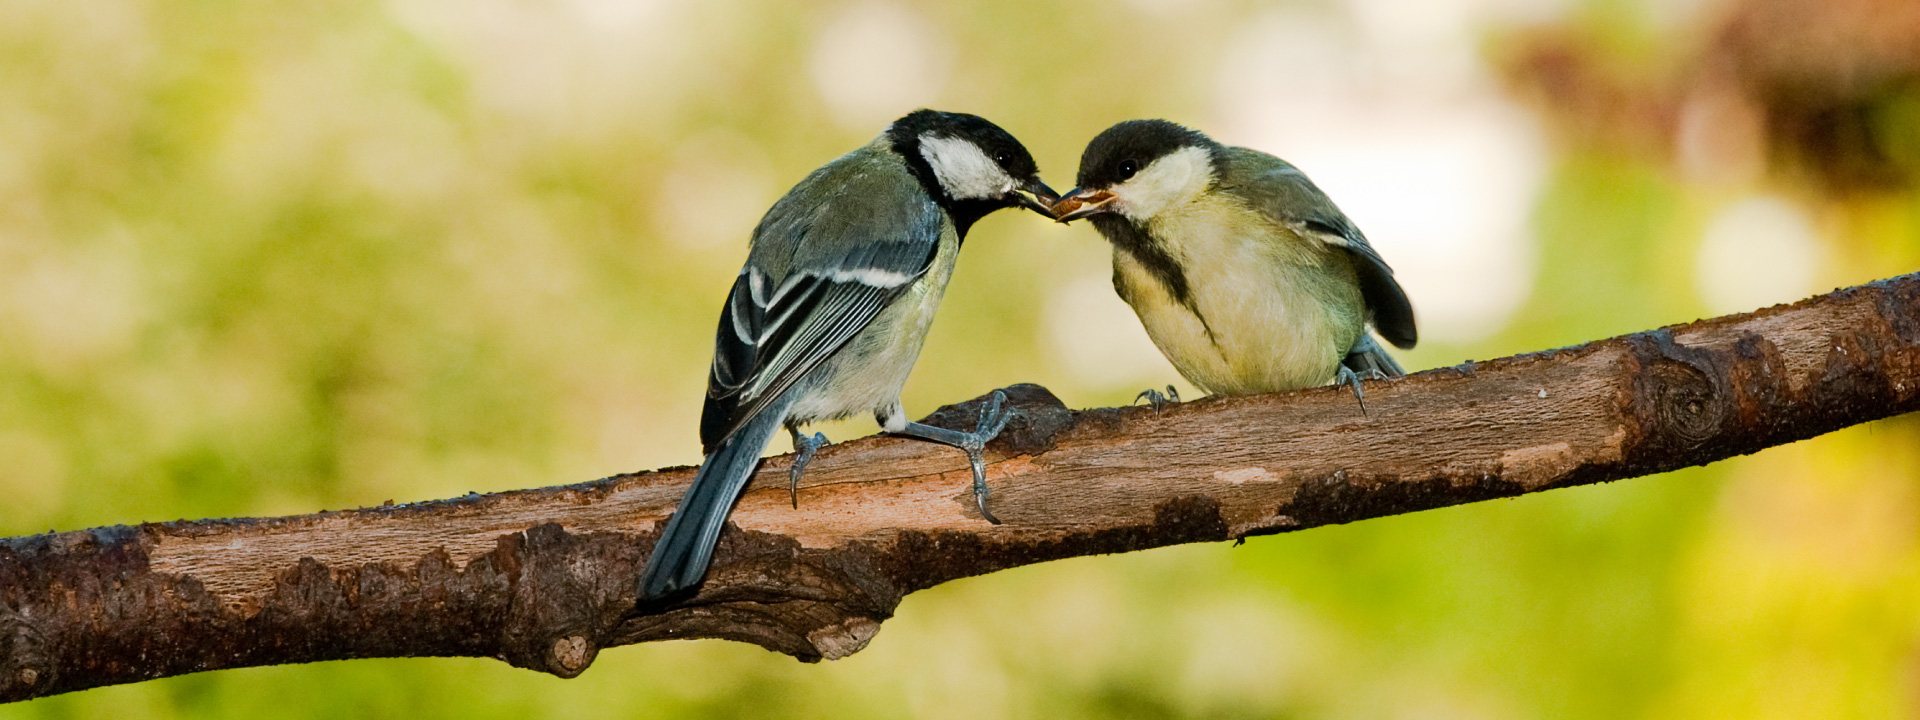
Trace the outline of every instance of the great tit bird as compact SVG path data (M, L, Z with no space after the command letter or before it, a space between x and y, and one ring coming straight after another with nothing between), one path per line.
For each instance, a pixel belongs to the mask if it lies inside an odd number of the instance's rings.
M832 161L805 177L769 210L753 232L748 259L731 288L720 315L700 433L706 457L655 546L638 584L641 601L659 600L693 588L705 576L725 520L750 479L769 440L782 425L792 434L798 454L789 478L796 485L806 463L826 439L801 435L800 425L870 412L887 432L953 445L968 452L977 506L989 522L982 450L1010 419L998 392L984 408L973 433L909 422L899 398L951 273L964 236L975 222L1001 207L1026 207L1051 218L1050 204L1058 198L1041 180L1029 151L1005 130L978 116L922 109L900 118L872 142Z
M1084 151L1075 188L1054 205L1058 221L1087 218L1113 246L1114 284L1119 295L1135 310L1155 344L1185 378L1212 394L1239 395L1282 391L1337 382L1348 383L1364 408L1360 378L1400 377L1405 372L1365 330L1368 324L1395 347L1412 348L1418 339L1411 304L1386 263L1354 224L1297 167L1257 150L1226 146L1194 130L1161 119L1120 122L1095 137ZM1157 407L1163 401L1158 392L1147 391Z

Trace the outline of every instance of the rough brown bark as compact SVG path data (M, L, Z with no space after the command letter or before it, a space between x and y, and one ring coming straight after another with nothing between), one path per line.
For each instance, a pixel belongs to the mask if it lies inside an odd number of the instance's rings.
M1398 382L1369 384L1365 416L1344 388L1192 402L1157 412L1144 408L1070 411L1038 386L1009 389L1020 414L994 449L989 479L1002 526L988 525L973 511L961 454L910 440L869 438L830 447L810 467L797 510L788 506L784 457L767 461L724 536L713 573L697 595L670 607L635 610L633 588L638 569L691 472L681 467L567 486L286 518L196 521L111 527L0 540L0 702L213 669L358 657L488 656L562 676L577 675L605 647L668 638L717 637L749 642L811 661L859 651L907 593L949 580L1051 559L1266 534L1664 471L1741 454L1920 408L1920 273L1783 306L1555 350L1427 371ZM935 414L956 426L970 418L971 403Z

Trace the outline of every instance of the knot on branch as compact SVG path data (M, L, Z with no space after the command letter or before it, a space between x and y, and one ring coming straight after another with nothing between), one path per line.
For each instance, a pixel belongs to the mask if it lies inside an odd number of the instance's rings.
M1719 379L1711 371L1711 365L1694 356L1694 352L1680 352L1679 346L1669 346L1673 353L1656 360L1648 370L1649 400L1661 425L1672 433L1676 446L1691 447L1707 442L1715 436L1729 412Z
M503 658L513 665L571 678L587 669L614 628L633 605L636 571L645 558L644 548L629 535L614 533L571 534L556 523L543 523L520 533L503 536L489 558L511 579L512 589L499 646Z
M1632 358L1639 366L1630 403L1641 420L1642 433L1654 452L1689 452L1720 436L1727 419L1738 414L1731 409L1733 399L1725 373L1727 366L1715 351L1676 343L1671 331L1662 329L1627 337Z

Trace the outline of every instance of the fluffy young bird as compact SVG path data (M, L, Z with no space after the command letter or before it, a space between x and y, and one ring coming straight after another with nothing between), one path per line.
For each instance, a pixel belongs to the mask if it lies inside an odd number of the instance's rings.
M950 430L909 422L898 398L953 269L964 236L975 221L1000 208L1023 206L1049 216L1055 194L1039 180L1034 159L1012 135L985 119L967 114L920 110L900 118L872 142L830 162L803 179L769 210L753 233L750 254L722 309L701 428L705 457L690 488L662 532L638 584L641 601L657 600L691 589L703 579L727 516L748 482L769 439L784 425L800 451L791 473L793 482L825 437L803 438L799 425L871 412L886 431L957 446L971 457L977 505L988 520L981 448L1003 428L1008 418L998 392L984 410L974 433Z
M1251 149L1225 146L1197 131L1163 120L1122 121L1094 138L1084 152L1075 189L1054 205L1060 222L1086 217L1113 246L1114 284L1120 296L1133 307L1154 342L1184 377L1210 393L1232 395L1267 393L1344 381L1361 397L1360 378L1399 377L1405 372L1366 331L1367 324L1396 347L1409 348L1418 340L1412 308L1389 267L1362 234L1302 172L1279 158Z

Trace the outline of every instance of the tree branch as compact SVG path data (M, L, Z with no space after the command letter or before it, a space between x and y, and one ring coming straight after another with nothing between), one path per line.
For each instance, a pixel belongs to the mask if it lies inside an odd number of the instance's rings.
M787 505L785 456L767 461L723 538L713 572L698 595L666 608L635 610L633 586L657 530L693 473L680 467L565 486L304 516L119 526L0 540L0 702L213 669L360 657L486 656L567 677L581 673L603 647L670 638L717 637L749 642L807 660L845 656L862 648L906 594L945 581L1058 558L1259 535L1666 471L1754 451L1920 408L1920 274L1911 274L1783 306L1555 350L1422 372L1403 381L1369 384L1366 416L1343 388L1185 403L1157 413L1147 408L1070 411L1035 385L1008 389L1019 415L992 450L989 482L1002 526L987 525L973 512L961 453L924 442L873 437L832 446L810 466L797 511ZM959 427L972 418L972 403L936 412L933 421Z

